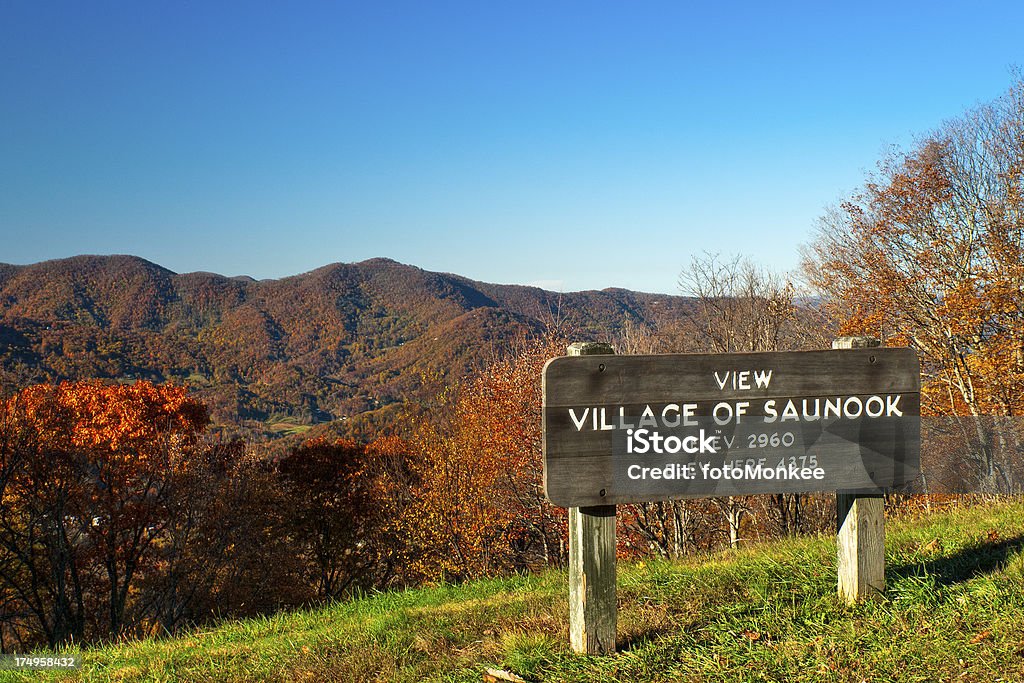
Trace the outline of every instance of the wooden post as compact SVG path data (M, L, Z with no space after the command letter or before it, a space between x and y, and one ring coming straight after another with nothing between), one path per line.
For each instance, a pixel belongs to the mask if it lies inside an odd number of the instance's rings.
M836 495L837 521L837 538L838 592L841 599L850 604L881 595L885 589L884 524L884 500L880 493L864 494L837 490ZM880 340L869 337L841 337L833 341L832 349L870 348L880 346Z
M569 549L569 612L570 644L574 652L584 654L604 654L614 652L616 648L617 620L616 587L616 505L603 505L590 507L570 508L568 513ZM567 355L605 355L615 353L609 344L577 342L568 346Z

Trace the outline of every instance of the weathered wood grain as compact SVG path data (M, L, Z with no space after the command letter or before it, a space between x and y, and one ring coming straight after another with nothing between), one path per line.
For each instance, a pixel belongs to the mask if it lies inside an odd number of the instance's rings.
M885 589L884 522L884 498L879 494L857 494L837 492L837 559L838 579L837 588L840 598L851 604L883 595Z
M617 620L616 559L616 509L614 505L599 506L569 509L569 544L570 644L574 652L584 654L604 654L616 651Z
M841 599L851 604L882 595L885 589L884 520L884 500L880 494L863 494L847 490L837 490L836 495L837 521L837 590ZM832 348L838 350L865 349L879 350L880 340L869 337L842 337L833 341Z
M712 400L753 399L777 397L828 396L844 394L915 393L920 391L918 356L912 349L898 348L869 349L741 354L672 354L641 356L587 356L554 358L547 363L543 372L544 405L550 407ZM730 385L722 389L716 384L714 372L742 371L755 369L773 370L769 388L735 389Z
M805 492L836 489L873 489L898 485L917 476L919 445L920 382L917 355L912 349L867 348L854 350L722 355L682 354L651 356L591 356L556 358L546 365L544 373L544 483L548 499L560 506L617 504L699 496ZM659 468L670 462L709 462L720 465L732 458L764 458L770 460L813 455L830 476L827 481L784 480L708 483L702 488L690 482L679 486L630 480L622 473L633 463ZM657 415L668 405L694 404L695 428L734 441L711 456L625 456L626 431L649 405ZM777 411L792 398L795 402L854 397L866 402L871 396L898 397L899 407L906 419L888 418L850 420L765 422L764 402L774 398ZM749 435L759 433L793 433L793 448L747 448ZM719 425L710 417L718 403L749 403L741 422ZM752 374L746 378L748 389L733 385L731 373L757 370L772 373L767 386L757 386ZM615 429L595 429L594 413L599 414L597 426L611 426ZM664 434L686 431L666 429Z
M591 507L571 507L568 512L569 552L569 599L570 645L574 652L582 654L604 654L616 651L617 625L616 511L615 505L600 505ZM610 345L598 343L573 343L566 351L571 356L605 355L613 353Z

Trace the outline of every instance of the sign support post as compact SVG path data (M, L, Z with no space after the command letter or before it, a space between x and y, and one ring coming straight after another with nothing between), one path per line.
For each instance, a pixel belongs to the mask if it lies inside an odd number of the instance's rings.
M880 493L864 494L845 491L836 491L837 524L837 558L838 578L837 587L840 598L850 605L882 594L885 589L884 524L884 500ZM872 348L880 346L880 340L870 337L841 337L833 341L832 349Z
M616 587L616 505L601 505L585 507L570 507L568 511L569 573L569 612L570 644L574 652L581 654L605 654L614 652L616 648L617 620ZM575 342L568 347L566 355L573 356L614 354L610 344Z

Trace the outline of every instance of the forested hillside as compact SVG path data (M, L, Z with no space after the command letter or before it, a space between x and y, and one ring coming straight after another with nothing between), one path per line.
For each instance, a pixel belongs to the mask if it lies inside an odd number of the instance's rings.
M582 333L612 335L628 321L645 326L686 302L680 297L644 294L617 289L559 294L532 287L486 284L449 274L433 273L385 259L329 265L301 275L264 281L206 273L176 274L156 264L131 256L82 256L25 266L0 265L0 374L5 392L39 382L89 378L138 379L186 384L211 408L215 424L241 426L248 431L270 435L304 430L308 425L365 415L416 396L425 382L461 377L498 355L505 344L553 326Z

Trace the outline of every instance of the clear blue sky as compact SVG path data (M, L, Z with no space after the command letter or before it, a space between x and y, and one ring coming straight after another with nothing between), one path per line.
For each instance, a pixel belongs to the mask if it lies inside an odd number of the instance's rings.
M534 283L570 290L615 286L674 293L679 270L697 252L743 253L774 269L792 269L823 210L857 187L891 143L905 145L949 118L999 95L1012 81L1011 67L1024 65L1024 2L696 3L670 2L364 2L310 3L6 0L0 4L0 262L25 263L83 253L135 253L179 272L203 270L265 278L300 273L324 264L380 256L491 282Z

